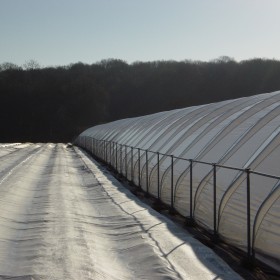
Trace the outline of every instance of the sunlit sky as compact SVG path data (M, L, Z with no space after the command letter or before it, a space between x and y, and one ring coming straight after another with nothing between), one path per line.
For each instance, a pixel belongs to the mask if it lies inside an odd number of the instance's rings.
M208 61L223 56L230 56L238 61L257 57L280 59L280 0L0 0L0 63L11 62L20 65L31 59L38 61L42 66L59 65L66 65L79 61L90 64L104 59L113 58L125 60L129 63L136 61L175 60L179 61L188 59Z

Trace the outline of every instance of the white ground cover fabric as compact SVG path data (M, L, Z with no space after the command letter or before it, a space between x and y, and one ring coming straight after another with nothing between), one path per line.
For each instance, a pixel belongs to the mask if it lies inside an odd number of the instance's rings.
M166 218L157 213L137 199L114 178L77 148L68 147L62 144L29 144L23 147L19 146L15 152L10 151L10 147L0 147L3 156L0 163L0 279L134 279L242 279L210 250ZM3 150L9 150L6 154Z
M193 214L196 221L210 230L214 230L214 214L217 221L217 232L221 238L246 252L247 248L247 181L245 169L249 168L253 171L280 176L279 162L280 158L280 91L204 105L158 113L140 117L121 120L92 127L83 132L77 139L78 145L94 153L100 158L107 161L136 184L157 197L158 187L158 175L157 152L170 156L160 156L159 166L160 188L160 199L167 204L171 204L171 155L176 157L211 163L209 165L193 162L193 197L190 197L190 162L179 159L174 159L174 202L174 208L184 216L190 216L190 200L193 205ZM250 214L251 247L255 250L256 257L280 270L280 182L278 178L272 178L250 173L250 193L251 197ZM213 184L214 178L213 163L243 169L244 171L231 170L221 167L217 167L216 179L217 185L217 211L214 213ZM148 154L148 161L144 150L153 151ZM120 167L129 166L125 172ZM138 154L138 148L144 149Z

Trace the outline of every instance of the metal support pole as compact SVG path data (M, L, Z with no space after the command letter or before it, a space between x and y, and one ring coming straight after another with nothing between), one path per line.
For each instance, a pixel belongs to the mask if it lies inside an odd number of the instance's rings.
M140 148L138 148L138 184L140 188L141 184L141 164L140 160L141 160L140 152Z
M106 154L105 149L106 151L106 143L104 139L103 141L103 160L105 161Z
M104 141L102 140L100 140L100 155L101 161L103 159L104 151Z
M248 260L251 261L251 225L251 212L250 214L251 207L250 190L250 168L248 168L246 169L247 181L247 252Z
M190 218L192 221L193 217L193 160L190 160Z
M116 169L118 173L118 144L116 141Z
M160 199L160 156L158 151L157 154L157 198Z
M112 140L112 144L110 145L112 145L111 154L111 165L114 169L114 143Z
M110 141L106 140L106 163L109 164L109 142Z
M101 142L101 158L103 161L104 157L104 140L100 140Z
M94 142L95 146L95 153L98 158L97 144L97 140L95 138L95 144Z
M148 150L145 150L146 160L146 191L148 195L149 193L149 184L148 180L149 182L148 169Z
M213 204L214 202L213 209L213 223L214 231L214 235L217 235L217 223L216 206L217 206L216 203L217 196L216 192L217 188L216 181L216 164L213 164Z
M128 169L127 156L127 145L125 145L125 177L127 178L128 173Z
M105 140L105 161L107 164L107 140Z
M122 176L122 164L123 166L122 161L123 161L122 154L123 146L124 145L120 144L120 173Z
M112 160L111 162L112 156L112 143L110 140L109 144L110 142L110 157L109 162L111 166L112 162Z
M134 172L133 169L133 147L131 147L131 181L133 182L134 173L133 175Z
M113 169L114 163L114 143L112 140L111 145L111 165Z
M103 153L103 141L101 140L99 140L100 152L100 159L102 159Z
M175 156L171 155L171 210L175 209L174 208L174 177L173 179L174 175L174 157Z

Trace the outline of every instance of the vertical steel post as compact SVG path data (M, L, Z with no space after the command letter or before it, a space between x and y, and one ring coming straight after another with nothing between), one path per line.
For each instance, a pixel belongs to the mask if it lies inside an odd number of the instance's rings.
M113 169L114 166L114 143L112 140L111 145L111 165Z
M105 154L106 147L106 143L104 139L103 141L103 159L105 162L106 152Z
M116 171L116 154L117 148L117 144L118 143L114 142L114 167Z
M120 173L122 176L122 164L123 166L122 161L123 161L122 154L123 145L121 143L120 145Z
M103 151L103 141L101 140L99 140L100 152L100 159L102 159Z
M157 198L160 199L160 156L158 151L157 154Z
M97 140L96 138L94 143L95 145L95 151L97 157L98 155L97 144Z
M109 166L109 158L110 148L109 150L110 146L109 148L109 142L110 141L106 140L106 162Z
M133 147L131 147L131 181L133 182L134 173L133 175L134 172L133 169Z
M173 179L174 175L174 157L175 156L171 155L171 210L175 209L174 208L174 177Z
M101 159L104 160L104 140L101 140L101 148L102 146L101 155Z
M251 207L250 190L250 168L248 168L246 169L247 181L246 179L247 183L247 254L249 262L251 261L251 211Z
M127 156L127 145L125 145L125 177L127 178L128 173L128 169Z
M105 154L105 141L103 140L101 140L102 148L102 160L104 160Z
M214 162L213 167L213 204L214 202L213 207L213 219L214 235L218 234L217 233L217 222L216 218L217 220L216 209L217 206L216 201L217 197L216 190L217 192L216 175L216 165Z
M193 217L193 160L191 159L189 160L190 164L190 218L192 221Z
M95 146L95 153L97 157L98 155L97 146L97 142L96 138L94 142Z
M111 161L111 165L114 169L114 141L112 141L112 148Z
M149 183L148 168L148 150L145 150L146 160L146 191L148 195L149 193Z
M108 141L104 140L104 161L107 162L107 142Z
M118 173L118 144L116 141L116 169Z
M111 166L112 160L111 162L112 156L112 143L110 140L109 144L110 142L110 157L109 162Z
M141 165L140 158L141 160L140 152L140 148L138 148L138 184L140 188L141 184Z

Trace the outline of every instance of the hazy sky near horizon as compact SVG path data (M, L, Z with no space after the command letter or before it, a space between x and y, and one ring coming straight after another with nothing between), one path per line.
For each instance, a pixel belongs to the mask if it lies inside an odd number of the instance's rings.
M280 0L0 0L0 63L11 62L20 65L31 59L38 61L42 66L57 65L65 65L79 61L90 64L104 59L113 58L125 60L130 63L136 61L173 60L183 60L187 59L208 61L225 55L232 57L238 61L258 57L280 59Z

